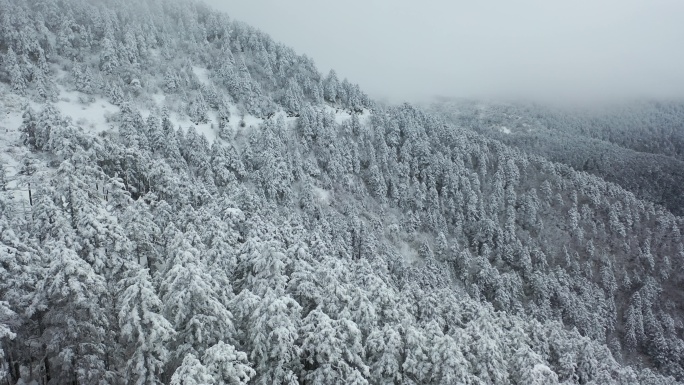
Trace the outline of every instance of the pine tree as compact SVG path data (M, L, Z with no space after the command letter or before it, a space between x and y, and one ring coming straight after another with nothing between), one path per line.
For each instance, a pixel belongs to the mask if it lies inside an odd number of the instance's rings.
M371 381L378 384L392 384L402 380L402 369L403 343L400 333L395 328L390 325L385 325L384 327L375 329L371 332L366 340L365 347L367 354L367 361L369 364L369 372Z
M304 376L307 382L318 384L367 384L368 368L364 362L364 352L361 343L361 334L356 324L347 319L333 320L320 310L316 309L307 315L302 322L302 349L307 368L309 368Z
M332 103L336 103L338 98L339 88L340 90L339 81L336 72L333 70L331 70L326 78L323 83L324 91L324 96L325 100Z
M256 384L294 384L298 382L298 375L301 371L300 356L301 350L297 343L299 339L299 328L301 307L298 303L288 296L277 297L275 292L270 291L261 298L253 294L248 290L244 290L234 299L241 319L241 325L239 329L245 331L245 338L248 342L249 358L254 364L256 374L252 376Z
M207 349L202 359L203 362L216 384L223 385L246 385L257 374L250 366L245 353L236 350L234 346L225 343L221 341L215 345Z
M471 373L472 369L461 351L462 344L455 340L451 336L443 334L435 322L431 322L427 327L429 335L431 334L429 358L432 363L432 380L436 383L464 383L475 382Z
M174 344L173 355L178 362L188 354L195 354L201 356L208 347L220 341L230 341L234 334L233 317L221 300L221 291L217 284L207 272L199 250L191 245L187 235L179 232L174 235L169 247L173 253L168 261L166 270L162 273L160 291L163 307L163 314L171 323L177 334Z
M513 384L526 385L551 385L559 383L557 375L549 367L545 365L541 357L530 349L527 345L523 345L515 351L512 364L513 368L511 378Z
M246 355L242 352L236 351L234 347L223 342L220 342L208 349L202 358L203 363L192 354L187 354L184 358L182 363L176 370L171 378L170 385L202 385L206 384L229 385L244 385L248 384L250 379L255 375L255 371L249 366Z
M8 177L4 164L0 164L0 191L6 191L7 187L8 179Z
M74 65L72 70L72 74L77 90L86 94L89 95L93 94L95 90L95 86L92 72L89 66L85 65L82 70L79 65Z
M225 140L232 139L233 132L229 129L228 124L230 121L231 116L230 111L228 104L224 99L219 104L217 114L219 133L219 137Z
M402 371L404 378L410 380L414 383L419 384L427 384L431 382L432 363L429 358L429 348L426 337L422 332L413 325L409 325L405 330L403 334L404 342L405 356L402 366Z
M45 311L42 338L47 350L50 367L57 372L49 375L61 382L96 383L107 380L111 376L105 362L105 335L109 326L107 317L100 304L106 293L106 284L104 279L95 273L90 265L83 260L63 241L55 241L49 245L51 262L44 280L38 287L36 301L45 304L36 310Z
M17 335L11 331L9 325L9 321L17 316L9 307L9 303L0 300L0 362L4 362L0 367L0 380L6 379L9 375L9 369L4 365L6 353L3 341L8 340L13 340ZM7 362L10 363L9 359Z
M147 270L134 266L127 277L119 283L123 290L118 299L118 321L121 332L120 334L124 342L126 362L125 377L132 383L140 385L155 385L161 383L163 369L169 359L169 352L166 346L173 339L175 332L170 323L161 315L162 303L156 294Z
M206 367L198 360L194 354L188 352L184 357L181 365L174 372L170 382L171 385L202 385L214 383L214 380Z
M108 74L112 73L119 65L119 61L118 54L115 48L115 44L110 37L106 37L101 41L102 49L100 55L99 66L100 70Z
M172 69L167 69L167 70L164 75L163 88L168 92L172 93L176 91L178 87L177 81L177 77L175 73Z
M18 61L18 58L11 46L4 57L3 62L3 67L12 89L14 91L21 95L24 95L26 91L26 81L22 72L21 67Z
M206 101L202 92L198 92L195 96L191 102L188 107L188 115L193 123L198 124L208 123L208 107Z
M304 98L303 93L299 84L294 78L289 78L287 82L287 87L285 91L283 105L288 112L293 115L299 113L301 109L304 102Z

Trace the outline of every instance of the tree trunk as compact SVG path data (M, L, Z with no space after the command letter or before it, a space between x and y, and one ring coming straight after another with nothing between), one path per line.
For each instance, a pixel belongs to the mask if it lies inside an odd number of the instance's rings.
M51 378L50 373L50 369L49 360L47 354L46 354L43 361L44 365L45 374L44 379L45 377L45 384L47 384L50 382Z

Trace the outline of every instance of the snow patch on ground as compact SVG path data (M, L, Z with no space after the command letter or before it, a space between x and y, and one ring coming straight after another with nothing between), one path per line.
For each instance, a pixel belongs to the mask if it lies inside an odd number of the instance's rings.
M342 108L336 108L326 104L325 109L326 112L334 114L336 123L340 124L352 118L352 113L349 111ZM361 124L367 124L370 118L371 114L369 110L363 109L362 114L356 114Z
M275 119L279 119L282 118L287 124L291 124L296 122L298 118L293 116L288 116L288 114L283 110L279 110L274 116Z
M247 114L243 116L236 105L231 105L229 109L230 115L230 121L228 124L228 129L235 133L239 132L243 132L258 128L264 123L264 119L251 115ZM244 127L242 127L242 122L244 122Z
M211 144L218 138L217 125L213 122L215 122L215 117L214 120L210 119L208 123L194 124L195 128L200 135L204 135ZM214 115L211 112L210 115Z
M189 126L194 126L198 133L205 136L210 143L217 139L218 136L217 125L218 120L215 111L208 111L209 118L207 123L196 124L190 120L188 116L176 113L177 112L170 112L169 118L174 128L178 128L180 126L186 133ZM166 104L167 96L162 93L157 93L150 96L154 102L156 107L161 110ZM140 110L141 114L145 118L152 112L148 110Z
M320 202L326 205L330 205L331 197L331 192L328 190L313 186L313 192Z
M103 98L96 98L91 102L81 103L82 100L87 101L89 96L76 91L68 91L63 87L59 86L60 90L59 99L55 106L63 116L71 118L74 124L81 127L88 132L99 133L110 128L111 124L108 121L108 117L113 115L119 112L119 108Z
M194 66L192 68L193 73L197 76L197 77L200 82L205 85L210 85L209 74L209 70L205 68Z
M412 262L416 263L421 261L419 256L417 250L412 247L406 242L402 241L397 242L397 250L400 255L404 257L406 261Z
M245 123L245 127L254 128L256 128L263 124L264 120L255 116L251 115L245 115L242 119ZM235 125L239 124L240 119L238 118L239 119L235 119ZM231 123L233 123L233 119L231 117Z
M367 109L363 109L362 115L361 113L359 116L359 120L362 125L366 125L370 123L371 113L371 111Z
M210 143L216 140L221 140L218 136L218 117L216 111L210 110L208 113L208 122L199 124L192 122L187 115L171 112L169 118L175 128L180 126L186 131L190 126L194 126L198 133L203 134ZM249 114L242 115L243 113L239 110L237 105L229 105L230 120L227 124L227 130L236 134L239 132L245 132L260 127L265 120ZM157 108L161 109L167 105L168 96L163 93L152 94L152 98ZM207 75L208 70L204 70L198 67L193 67L193 69L200 80L209 82L208 77L201 77L202 74ZM297 119L285 117L286 121ZM241 121L244 121L244 127L241 127ZM140 112L145 116L145 111ZM284 112L281 113L285 116Z
M505 134L511 134L511 130L505 126L501 126L500 129L501 132Z
M157 106L161 108L161 107L165 105L166 95L161 93L156 93L151 95L152 100L154 101Z
M4 93L0 91L3 95L0 100L0 159L6 168L17 168L18 162L14 154L21 149L20 138L21 137L20 128L23 122L22 111L22 107L27 101L16 95Z
M204 135L207 140L211 143L218 137L215 121L215 117L211 119L206 123L195 124L194 122L190 121L187 116L183 116L175 113L170 113L169 119L175 128L180 127L186 132L192 125L200 135Z
M343 110L345 109L334 108L326 104L325 108L326 112L334 114L335 120L337 124L341 124L345 121L351 118L351 114L347 111Z

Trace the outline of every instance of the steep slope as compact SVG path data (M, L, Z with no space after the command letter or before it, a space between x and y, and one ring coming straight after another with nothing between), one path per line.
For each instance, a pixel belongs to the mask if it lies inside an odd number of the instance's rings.
M594 176L516 150L408 106L377 107L357 87L331 73L323 78L307 57L301 57L257 31L193 2L65 1L0 2L3 127L3 164L6 176L0 194L0 333L4 360L0 371L10 382L145 383L464 384L672 384L682 377L682 219Z

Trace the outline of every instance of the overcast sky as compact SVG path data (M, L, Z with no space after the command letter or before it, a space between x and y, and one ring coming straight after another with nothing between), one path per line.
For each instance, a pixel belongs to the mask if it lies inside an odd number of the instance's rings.
M320 70L325 73L332 67L342 76L358 84L371 96L396 101L419 101L435 95L463 97L518 97L539 98L567 96L589 98L684 97L684 0L576 0L568 1L536 0L484 0L480 1L430 0L206 0L235 19L244 21L268 33L275 39L314 59Z

